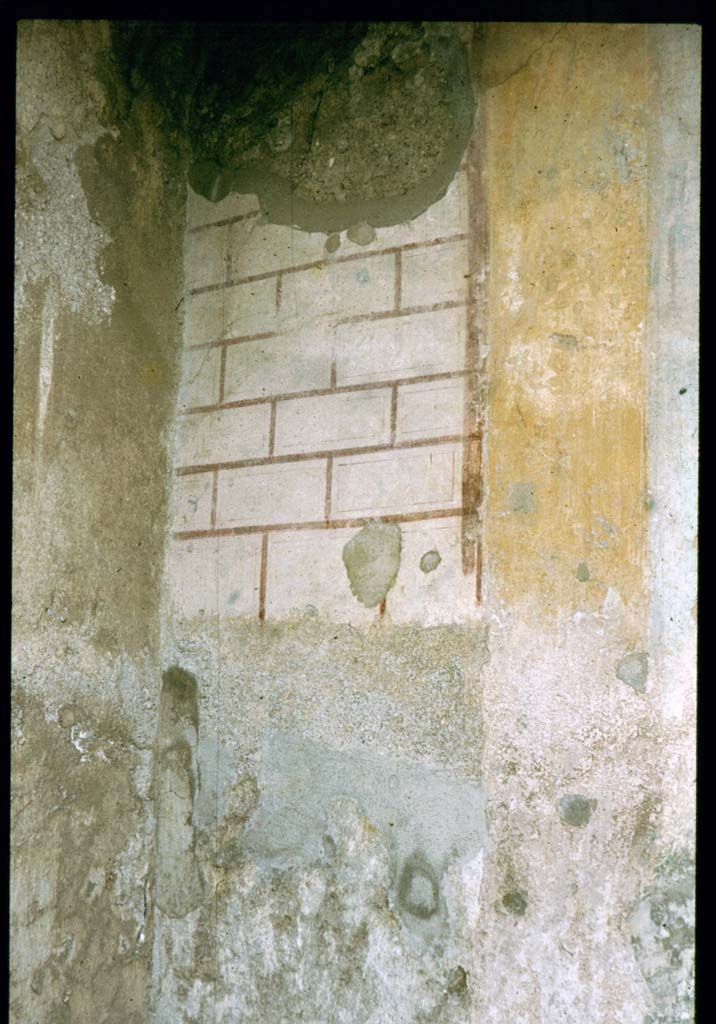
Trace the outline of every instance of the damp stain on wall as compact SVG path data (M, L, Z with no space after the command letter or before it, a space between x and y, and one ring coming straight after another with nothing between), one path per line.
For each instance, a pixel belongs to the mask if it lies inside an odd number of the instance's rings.
M400 565L401 549L401 530L398 524L377 522L366 525L344 546L342 556L352 592L358 601L369 608L376 607L382 603L395 582Z

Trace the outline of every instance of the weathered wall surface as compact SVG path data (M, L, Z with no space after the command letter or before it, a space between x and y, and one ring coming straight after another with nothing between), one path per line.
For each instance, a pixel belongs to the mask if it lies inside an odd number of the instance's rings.
M13 842L12 883L13 979L11 1017L16 1021L146 1021L151 923L152 853L151 757L158 705L160 583L169 486L167 446L178 372L176 307L180 301L183 195L176 156L164 146L149 106L128 102L109 60L109 31L102 23L22 22L18 35L13 603Z
M15 1019L370 1022L575 1021L669 1024L692 1019L695 559L699 30L687 27L559 25L380 26L332 40L334 64L300 65L286 94L258 73L253 94L236 94L232 117L209 90L206 70L184 81L186 104L160 99L167 58L128 45L142 32L30 25L21 30L19 269L17 367L15 841ZM394 115L410 92L438 117L465 126L461 152ZM82 147L66 127L84 86L100 108L81 113ZM40 244L56 223L74 225L60 250ZM414 167L389 173L396 150L420 157ZM355 125L340 124L333 110L347 96ZM45 112L45 96L66 97L64 110ZM285 215L286 181L302 209ZM216 104L198 132L201 103Z

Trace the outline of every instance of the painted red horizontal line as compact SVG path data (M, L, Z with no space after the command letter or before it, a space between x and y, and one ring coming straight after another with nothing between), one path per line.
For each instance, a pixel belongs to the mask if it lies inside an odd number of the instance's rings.
M414 522L462 516L464 511L460 508L452 508L417 512L357 517L338 519L290 523L253 525L190 531L178 531L173 534L175 540L189 540L262 533L286 532L312 530L324 530L346 528L359 528L375 521L402 523Z
M188 346L188 350L194 350L228 346L248 342L259 340L265 340L280 336L282 332L270 331L258 333L213 341L193 344Z
M306 461L390 452L456 443L462 443L467 439L461 434L419 439L412 439L392 444L369 445L365 446L283 454L206 464L192 465L176 468L176 476L193 475L221 470L232 470Z
M392 308L388 310L369 313L357 314L337 320L336 323L341 325L350 323L385 319L410 315L417 315L447 309L463 307L467 305L467 300L456 300L428 305L408 307L396 310ZM285 331L269 331L192 344L186 347L191 351L240 344L260 340L267 340L279 337L290 337L297 330L293 328Z
M383 381L367 382L283 393L202 406L195 406L183 411L181 415L191 415L272 403L291 400L363 391L388 389L405 385L437 382L465 377L470 372L466 370L457 370L438 373L391 379Z
M467 306L466 300L453 300L424 306L403 308L398 310L394 309L370 313L358 314L339 319L335 323L341 325L395 318L420 313L426 313Z
M260 216L260 210L256 210L217 220L194 226L188 229L188 233L193 234L212 228L229 225Z
M312 269L322 268L331 265L393 254L412 250L429 248L434 246L462 241L468 237L464 232L427 241L418 241L390 247L340 256L330 259L326 258L237 278L229 281L199 287L190 290L190 295L198 295L227 288L273 278L282 274L297 273Z

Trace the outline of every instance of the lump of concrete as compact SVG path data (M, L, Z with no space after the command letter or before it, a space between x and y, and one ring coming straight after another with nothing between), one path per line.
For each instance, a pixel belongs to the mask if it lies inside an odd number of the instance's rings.
M380 605L395 582L400 564L401 548L401 531L398 524L376 522L365 525L344 547L342 555L348 576L352 593L365 606L371 608Z
M363 222L350 226L347 230L347 235L348 239L356 244L363 246L368 245L375 239L375 229L368 223Z
M571 794L561 797L557 804L557 809L561 820L564 825L572 827L585 827L597 806L597 801L579 794Z
M646 682L648 671L648 655L644 652L635 652L627 655L618 662L615 670L617 678L631 687L637 692L644 693L646 689Z

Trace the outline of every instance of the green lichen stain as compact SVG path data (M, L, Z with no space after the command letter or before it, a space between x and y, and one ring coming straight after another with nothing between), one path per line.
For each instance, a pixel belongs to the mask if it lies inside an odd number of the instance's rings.
M503 896L502 903L505 909L512 914L516 916L524 916L528 905L528 901L525 893L519 890L514 890L507 893Z
M420 568L422 572L427 574L437 569L442 559L438 551L434 549L423 554L420 561Z
M400 564L401 550L401 531L398 524L376 522L365 525L344 547L342 554L352 592L359 602L370 608L380 605L395 582Z
M339 248L341 243L340 236L338 233L332 233L327 238L325 244L325 248L328 253L333 253Z
M551 335L549 340L551 341L559 347L566 350L575 350L580 347L578 340L574 335L558 333Z
M570 794L560 798L557 804L557 809L561 820L564 825L572 827L585 827L597 806L597 801L581 795Z
M513 485L510 489L508 500L511 511L522 514L527 514L536 511L533 485L528 482L521 482Z
M590 578L590 572L588 566L582 562L577 567L575 575L577 580L581 582L587 582Z
M617 678L631 687L637 692L644 693L646 689L646 683L648 671L648 655L644 652L635 652L627 655L617 663L615 670Z

